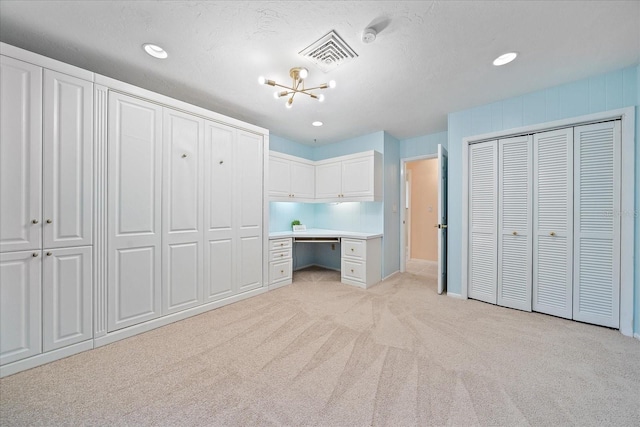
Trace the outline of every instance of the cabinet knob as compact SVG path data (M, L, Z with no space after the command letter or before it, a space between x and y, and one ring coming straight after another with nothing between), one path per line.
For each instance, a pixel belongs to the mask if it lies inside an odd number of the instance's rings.
M285 254L280 254L281 257L285 256L283 255Z
M33 219L32 222L34 224L38 224L39 223L38 219Z
M284 273L284 270L281 270L281 273Z
M52 254L52 252L47 252L46 254L47 256L51 256Z
M284 243L280 243L280 246L284 246Z
M514 236L518 234L517 231L513 231L512 234L513 236L514 234Z
M186 158L187 156L186 152L185 154L182 154L182 158Z
M223 164L224 162L225 161L221 160L220 159L219 164Z
M354 248L351 248L352 253L354 250Z
M555 236L556 234L556 233L552 231L551 233L550 231L550 236Z
M47 224L51 224L52 222L52 220L51 219L47 219L46 222Z
M352 274L354 271L354 269L351 269Z
M33 252L32 255L32 257L37 257L39 256L38 252Z

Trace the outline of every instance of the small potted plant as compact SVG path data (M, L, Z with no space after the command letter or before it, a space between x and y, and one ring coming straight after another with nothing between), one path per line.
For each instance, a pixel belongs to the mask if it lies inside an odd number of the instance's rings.
M306 229L307 228L303 225L302 225L300 221L296 219L297 220L293 220L291 224L294 232L297 231L305 231Z

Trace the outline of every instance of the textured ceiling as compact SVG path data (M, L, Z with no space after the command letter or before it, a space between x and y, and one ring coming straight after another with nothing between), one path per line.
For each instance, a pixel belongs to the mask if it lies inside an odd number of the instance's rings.
M306 144L325 144L383 130L400 139L446 130L446 114L631 65L640 62L640 1L322 1L223 1L0 1L0 40L92 71L207 108L269 129L273 134ZM274 100L274 88L257 84L258 75L289 84L288 69L294 66L309 67L309 85L336 79L336 89L326 91L324 104L305 97L296 100L291 110L285 109L283 99ZM297 53L333 29L359 54L357 58L325 74ZM158 43L170 53L164 62L147 56L140 46L146 42ZM515 62L499 68L490 64L495 57L509 50L521 53ZM362 44L361 33L368 25L379 29L375 43ZM310 126L315 119L326 123L321 129Z

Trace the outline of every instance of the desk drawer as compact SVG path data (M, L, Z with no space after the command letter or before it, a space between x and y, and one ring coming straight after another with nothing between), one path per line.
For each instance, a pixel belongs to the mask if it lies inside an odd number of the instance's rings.
M342 251L342 256L345 257L352 258L360 260L366 260L366 240L350 239L343 238L341 243Z
M292 279L292 261L293 260L289 259L281 262L271 262L270 265L269 283L271 284Z
M366 281L366 264L362 262L347 260L349 259L343 259L341 269L342 276L343 278L365 283Z
M271 239L270 242L270 250L290 249L292 246L292 239L290 238L285 238L281 239Z
M286 249L284 250L274 250L270 251L270 261L278 261L287 259L291 259L292 256L291 249Z

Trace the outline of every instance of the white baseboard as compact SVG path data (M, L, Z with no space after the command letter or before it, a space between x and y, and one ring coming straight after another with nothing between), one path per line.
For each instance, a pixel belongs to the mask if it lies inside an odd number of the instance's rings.
M292 279L289 279L284 281L271 284L268 286L268 290L271 291L290 284L292 283Z
M268 291L269 287L262 287L257 289L249 291L220 300L168 315L136 325L125 328L109 333L104 336L94 339L94 344L96 348L155 329L186 318L199 314L264 293Z
M458 299L464 299L461 294L454 293L448 292L447 291L446 295L453 298Z
M640 333L634 333L634 337L639 340L640 340Z
M89 340L60 349L37 355L18 361L0 367L0 378L7 376L51 362L85 351L90 350L94 348L93 340Z

